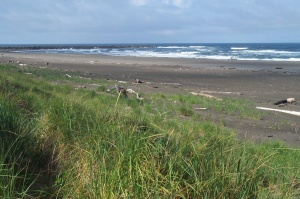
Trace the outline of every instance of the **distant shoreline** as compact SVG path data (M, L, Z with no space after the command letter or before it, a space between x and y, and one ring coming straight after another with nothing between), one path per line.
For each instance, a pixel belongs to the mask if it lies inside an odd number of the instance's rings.
M98 54L66 54L44 53L28 53L12 52L8 49L4 50L0 48L0 52L2 56L6 56L16 58L22 58L20 59L31 57L31 59L40 59L49 60L59 58L67 62L73 62L74 59L78 62L94 60L97 62L104 64L126 64L131 63L136 65L140 64L145 65L168 66L177 67L200 68L207 67L217 69L222 69L226 68L234 70L261 71L266 71L278 73L287 73L300 74L300 62L294 61L272 61L256 60L252 61L248 60L220 60L216 59L196 58L176 58L154 57L145 57L123 56L100 55Z

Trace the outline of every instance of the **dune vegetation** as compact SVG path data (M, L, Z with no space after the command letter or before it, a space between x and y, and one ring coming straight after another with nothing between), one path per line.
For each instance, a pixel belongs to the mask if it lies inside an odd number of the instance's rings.
M0 69L0 195L5 198L176 198L299 198L300 168L300 150L295 148L290 148L279 142L259 144L237 140L234 130L225 128L220 124L216 124L202 116L200 112L196 112L193 107L197 105L225 114L236 115L237 119L244 117L258 120L263 113L254 109L251 101L227 99L220 101L199 96L144 94L142 101L132 96L127 97L118 93L107 93L105 89L111 86L105 80L80 78L76 72L68 76L62 71L1 64ZM96 89L76 88L72 85L80 83L100 85Z

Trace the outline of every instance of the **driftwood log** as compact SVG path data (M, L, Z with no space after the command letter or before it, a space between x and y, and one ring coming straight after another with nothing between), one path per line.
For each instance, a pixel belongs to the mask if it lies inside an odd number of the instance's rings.
M285 113L293 115L300 116L300 112L294 111L285 110L277 109L268 108L262 107L255 107L258 109L263 110L267 110L272 111Z
M203 93L189 92L193 95L198 96L203 96L204 97L218 99L216 100L222 101L222 99L208 94Z

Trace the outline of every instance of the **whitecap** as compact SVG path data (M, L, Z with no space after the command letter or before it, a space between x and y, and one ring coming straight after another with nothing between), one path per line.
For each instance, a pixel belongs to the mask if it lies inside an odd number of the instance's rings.
M248 47L231 47L231 50L248 50Z
M183 49L188 47L180 46L159 46L156 48L170 49Z
M257 54L265 54L263 53L268 54L300 54L300 52L298 51L289 51L275 50L268 49L264 50L245 50L245 52Z

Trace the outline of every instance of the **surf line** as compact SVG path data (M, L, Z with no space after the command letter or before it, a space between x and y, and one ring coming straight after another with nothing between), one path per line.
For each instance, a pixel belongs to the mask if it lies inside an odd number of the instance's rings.
M257 109L266 110L274 111L279 112L285 113L293 115L300 116L300 112L294 111L283 110L279 109L275 109L262 107L256 107Z

